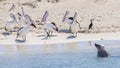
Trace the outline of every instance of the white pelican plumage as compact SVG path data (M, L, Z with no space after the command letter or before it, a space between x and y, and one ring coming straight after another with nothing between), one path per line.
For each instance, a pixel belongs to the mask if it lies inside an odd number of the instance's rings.
M10 15L10 19L8 19L5 26L5 30L10 33L12 33L12 32L14 28L15 22L18 24L17 20L14 14L12 13L8 14Z
M44 26L44 28L48 30L49 36L51 35L52 37L52 33L55 31L59 32L57 31L59 31L58 28L54 22L46 21L46 20L48 16L48 11L46 11L43 16L43 17L41 21L41 22L45 23L43 24Z
M77 12L75 12L75 15L74 15L72 24L70 25L71 29L71 31L74 37L74 35L75 33L77 37L77 34L80 29L79 28L79 24L75 22L77 16Z
M75 17L66 17L69 15L69 11L66 11L64 16L62 22L66 21L69 25L69 29L71 32L71 24L73 24L73 22L74 18ZM75 22L79 25L79 29L80 29L80 25L78 21L76 19L74 22Z
M17 33L17 37L15 38L20 37L22 37L23 41L26 41L26 35L29 31L31 28L32 25L35 29L36 27L31 18L29 15L24 16L27 17L25 18L30 20L27 20L27 24L19 29Z

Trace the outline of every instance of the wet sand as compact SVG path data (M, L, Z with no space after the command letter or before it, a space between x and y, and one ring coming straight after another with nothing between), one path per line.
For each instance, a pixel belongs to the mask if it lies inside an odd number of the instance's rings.
M54 44L67 43L71 43L83 41L88 41L103 40L120 40L120 33L118 32L114 33L102 33L88 34L84 34L80 33L79 32L78 37L74 38L73 35L68 33L69 34L62 33L56 34L58 33L54 33L54 36L47 39L44 39L44 38L43 34L36 34L32 35L30 32L27 36L27 41L25 42L21 42L22 38L16 38L16 36L14 35L8 35L6 36L2 35L0 41L1 42L0 45L10 45L8 44L17 45L43 45Z

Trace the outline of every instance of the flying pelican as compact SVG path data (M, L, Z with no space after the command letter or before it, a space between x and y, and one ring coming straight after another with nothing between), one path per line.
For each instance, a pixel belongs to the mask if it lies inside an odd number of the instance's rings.
M71 24L73 24L73 19L75 18L71 17L67 17L68 14L69 16L69 11L66 11L64 16L62 22L66 21L69 25L69 29L71 32ZM80 25L78 21L76 19L74 22L78 23L79 27L80 30Z
M36 28L35 23L34 25L33 21L29 15L24 16L27 18L25 19L30 19L26 21L29 22L24 26L19 29L17 33L17 37L15 38L22 37L23 41L26 41L26 35L29 31L32 25L35 29Z
M18 23L14 14L12 13L8 14L10 15L10 19L8 20L7 21L5 26L5 30L9 33L11 34L14 27L15 21L18 25Z
M40 21L45 23L43 24L46 30L47 29L50 37L50 34L52 37L52 33L55 31L59 32L58 28L54 22L46 21L46 20L48 16L48 12L47 10L44 14L42 20Z

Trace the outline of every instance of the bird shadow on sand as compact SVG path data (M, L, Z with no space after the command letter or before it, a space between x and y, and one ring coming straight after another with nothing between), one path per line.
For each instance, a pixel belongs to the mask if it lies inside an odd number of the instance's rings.
M40 40L46 40L51 38L47 38L45 37Z
M10 35L14 32L17 32L17 30L15 30L9 33L10 32L3 32L2 35Z
M41 37L41 40L46 40L51 38L52 37L56 37L58 35L54 35L47 37L44 36L46 35L39 35L36 37Z
M46 35L39 35L36 37L44 37Z
M19 30L14 30L11 32L17 32Z
M71 33L71 31L69 30L60 30L61 33Z
M77 32L81 33L85 33L89 31L87 30L82 30Z
M36 37L45 37L45 35L39 35ZM56 37L58 35L51 35L53 36L49 36L52 37Z
M23 40L15 39L16 43L25 43L25 41Z
M3 31L2 35L10 35L10 33L4 32Z
M77 37L75 36L71 35L73 36L68 36L67 39L72 39Z

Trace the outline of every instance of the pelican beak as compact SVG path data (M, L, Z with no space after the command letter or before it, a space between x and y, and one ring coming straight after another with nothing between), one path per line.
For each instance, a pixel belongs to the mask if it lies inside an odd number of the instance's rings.
M46 22L47 16L48 18L49 13L50 12L46 11L43 16L41 22Z
M19 25L15 15L11 13L10 12L10 17L12 17L18 25Z
M69 11L66 11L62 21L63 23L65 21L67 16L69 13Z
M31 26L33 26L34 28L38 28L35 26L36 25L32 23Z

